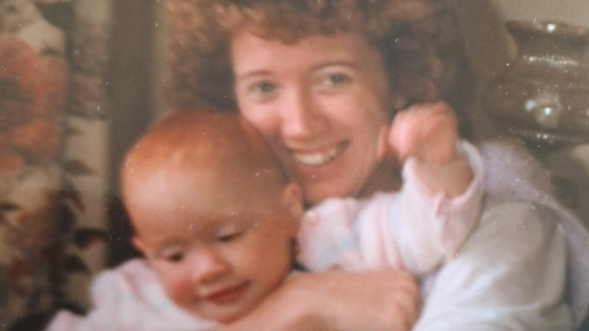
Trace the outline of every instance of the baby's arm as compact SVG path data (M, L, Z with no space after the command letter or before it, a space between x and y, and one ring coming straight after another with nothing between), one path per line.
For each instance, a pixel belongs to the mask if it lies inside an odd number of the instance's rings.
M300 262L314 272L338 268L346 271L373 270L406 267L411 271L419 274L430 271L445 260L454 255L478 222L482 197L482 163L475 148L464 143L459 144L456 119L451 109L444 103L417 105L398 114L392 126L389 136L390 149L379 150L383 153L392 152L405 162L404 175L405 182L401 192L381 193L364 200L346 199L330 199L317 206L303 219L299 235L300 253L298 257ZM475 177L471 164L477 169Z
M391 201L391 212L388 217L392 236L404 265L408 270L420 274L426 273L453 257L477 225L479 221L482 203L483 187L482 181L483 163L477 150L471 145L458 139L456 120L450 108L442 103L415 106L398 114L392 126L389 137L390 147L405 164L403 171L403 187L396 199Z
M456 147L458 140L457 120L451 108L445 103L440 102L432 104L419 104L402 111L397 114L392 125L388 139L389 147L402 163L411 157L416 159L416 171L425 184L434 192L442 192L451 197L463 193L468 188L473 177L468 161L463 154L458 152Z
M415 273L421 274L429 272L442 263L453 258L478 224L480 220L483 194L483 165L481 157L475 147L465 142L460 142L460 149L466 159L473 174L472 181L465 191L459 195L449 196L443 192L433 192L420 177L415 159L410 159L406 162L403 172L403 186L394 200L390 201L391 210L388 216L388 222L393 242L399 251L403 265L409 270Z
M352 218L356 213L359 207L359 202L354 199L338 199L327 200L307 211L301 221L301 225L297 237L298 248L297 261L310 271L319 272L331 270L353 271L366 270L365 263L359 248L356 236L353 231L353 225Z

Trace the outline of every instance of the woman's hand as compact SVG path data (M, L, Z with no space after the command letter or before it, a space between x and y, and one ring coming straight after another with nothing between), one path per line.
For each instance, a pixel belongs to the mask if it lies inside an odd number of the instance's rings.
M254 311L235 323L221 327L218 331L280 330L285 331L291 330L372 331L388 330L403 331L410 331L418 316L420 293L413 275L403 271L385 271L358 273L347 273L335 271L325 273L310 274L299 274L295 276L269 297Z

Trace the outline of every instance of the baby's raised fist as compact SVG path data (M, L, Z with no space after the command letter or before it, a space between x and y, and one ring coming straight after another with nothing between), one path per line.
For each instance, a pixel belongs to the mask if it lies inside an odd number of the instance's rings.
M451 107L442 101L437 103L417 104L401 111L397 113L391 126L388 137L389 148L397 157L402 162L411 157L415 157L418 161L438 166L442 166L454 161L457 157L456 146L458 139L458 130L457 119Z

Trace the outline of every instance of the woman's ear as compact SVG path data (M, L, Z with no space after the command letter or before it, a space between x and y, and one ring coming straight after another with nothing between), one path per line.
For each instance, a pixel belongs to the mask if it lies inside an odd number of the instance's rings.
M391 109L391 121L394 117L394 116L398 111L403 109L407 107L408 102L406 97L400 93L391 93L391 95L389 101L389 109Z
M390 149L388 139L391 125L387 125L389 126L382 126L380 129L377 145L376 149L377 157L378 161L383 161L390 152Z
M399 93L391 93L389 100L390 118L390 122L387 126L383 126L380 128L379 137L376 148L377 157L379 161L383 160L389 155L393 152L391 148L389 140L390 132L396 113L404 109L407 105L407 98L403 94Z

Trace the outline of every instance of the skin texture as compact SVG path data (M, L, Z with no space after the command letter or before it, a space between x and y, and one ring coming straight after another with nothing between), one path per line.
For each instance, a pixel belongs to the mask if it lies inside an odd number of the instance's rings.
M459 195L466 191L473 177L472 171L465 157L457 152L456 145L458 138L457 120L451 108L443 102L415 105L398 113L390 129L388 139L388 147L393 155L402 162L411 156L417 159L417 172L432 192L443 192L448 196L454 196Z
M204 105L218 109L237 109L232 85L233 79L230 51L230 36L251 29L264 38L293 42L300 38L315 35L332 35L336 33L360 33L373 43L387 61L383 71L398 91L402 91L408 104L430 102L441 99L449 101L457 111L462 111L465 99L472 92L461 39L454 16L445 0L303 0L299 1L283 0L253 1L233 0L169 0L164 3L171 28L171 38L169 102L180 109L192 108Z
M459 111L470 86L462 44L455 20L444 1L412 0L342 0L305 1L278 0L258 1L228 0L167 0L166 5L172 32L171 85L169 91L169 101L179 108L183 108L205 105L220 109L236 109L237 104L243 108L243 102L234 91L235 36L251 28L270 41L289 41L289 45L294 45L304 37L327 35L331 38L336 33L358 33L377 45L382 58L388 60L384 66L377 66L376 71L384 72L390 85L384 94L379 94L377 103L382 104L389 124L394 111L412 104L447 100ZM382 271L357 274L328 273L318 275L304 274L296 277L296 281L280 288L260 307L237 323L232 330L407 330L417 314L419 291L412 276L403 272ZM331 196L366 196L375 191L388 191L398 189L400 183L399 162L393 149L386 144L389 127L379 128L379 139L370 134L370 143L360 147L366 152L358 152L365 162L352 177L342 175L333 180L347 182L339 187L339 193L327 191L310 194L310 185L304 187L306 200L311 204ZM295 54L290 53L269 60L282 63L311 56L315 50ZM281 135L275 128L265 134L275 149L280 148ZM258 49L245 49L239 56L244 58ZM414 283L401 289L390 284ZM362 88L372 90L371 82L362 84ZM367 92L374 100L375 93ZM379 119L382 115L371 113Z
M312 204L334 196L362 196L378 190L390 190L398 187L398 165L409 157L415 157L418 162L417 172L431 189L452 195L461 193L467 188L472 175L464 157L455 151L458 137L456 119L450 107L444 103L422 104L400 112L391 123L392 111L405 103L403 96L396 93L382 73L382 65L379 54L357 34L344 34L329 36L316 35L287 44L275 39L262 39L246 32L233 35L232 54L237 98L241 113L265 136L290 174L300 182L307 202ZM316 275L302 275L272 294L259 309L234 324L227 326L226 330L249 330L261 328L288 330L410 330L418 315L419 291L412 276L402 271L364 273L360 275L332 272Z
M396 102L389 95L388 82L381 69L382 64L379 56L359 35L314 36L305 38L294 44L285 44L275 40L265 40L248 33L240 33L233 37L232 54L237 98L240 111L267 139L292 177L301 184L305 198L309 203L314 204L328 197L341 197L357 195L375 172L378 162L377 147L381 138L380 131L390 123L390 114ZM320 164L311 164L314 158L327 158Z
M400 270L395 271L375 271L360 273L347 273L336 271L318 274L302 274L294 277L277 291L273 293L255 310L247 316L234 323L220 327L218 331L272 330L277 327L281 330L299 330L320 331L329 330L350 331L365 330L369 331L386 330L410 330L418 317L419 309L419 301L415 299L419 294L419 289L412 275ZM349 302L350 298L356 298L355 302Z
M458 138L457 121L450 107L442 103L417 105L400 113L390 125L390 115L404 100L391 89L381 69L382 63L378 52L370 47L358 34L343 34L332 36L312 36L291 44L260 38L246 32L234 35L232 48L236 93L241 113L265 136L292 177L301 184L306 201L313 204L331 197L357 196L369 191L373 181L379 182L378 189L383 190L398 186L389 175L396 170L393 165L413 156L420 161L419 173L433 191L444 191L450 195L460 194L466 189L472 176L465 160L455 151ZM391 159L388 150L396 157L396 162L382 162ZM390 131L388 141L383 141L383 132Z
M151 129L136 145L129 154L123 168L123 193L135 232L133 243L143 253L158 276L169 297L180 307L201 317L226 323L236 320L251 311L289 275L293 257L292 243L298 229L298 220L302 213L300 189L281 175L277 163L260 135L235 115L186 112L173 115Z

